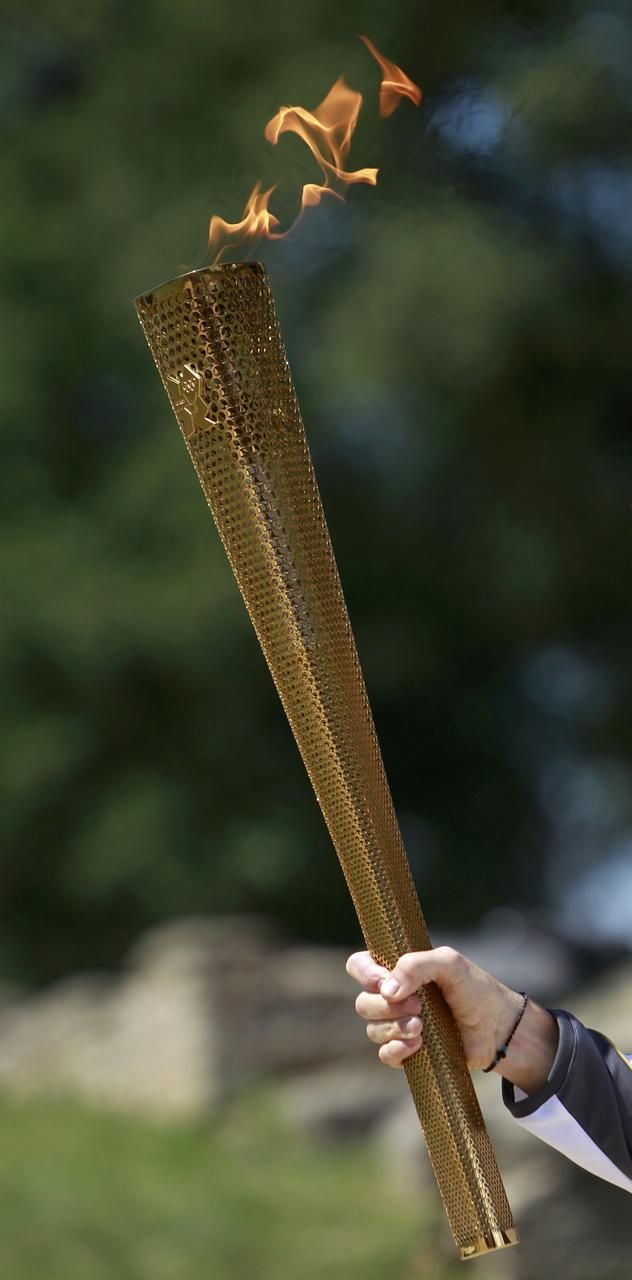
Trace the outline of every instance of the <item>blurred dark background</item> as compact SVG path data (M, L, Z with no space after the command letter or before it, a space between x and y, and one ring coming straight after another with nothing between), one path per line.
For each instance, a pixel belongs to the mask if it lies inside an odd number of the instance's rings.
M155 0L6 4L2 55L4 344L2 350L4 624L0 657L4 691L1 973L28 984L86 965L111 965L144 926L180 912L265 911L305 939L341 941L358 933L337 862L133 313L132 296L189 267L203 265L209 214L237 219L255 178L280 182L276 210L289 222L302 180L318 175L299 141L263 142L263 124L283 101L315 106L340 72L366 94L351 165L379 164L379 187L354 187L344 207L332 201L311 212L292 238L262 251L270 271L398 812L428 919L443 930L472 925L498 904L542 911L577 933L625 940L632 923L631 405L629 281L632 262L632 31L627 3L500 2L264 5ZM378 69L355 37L364 30L425 89L420 111L405 102L387 122L377 116Z
M296 138L268 147L262 128L282 102L314 107L342 72L365 96L350 165L380 167L379 184L313 209L290 238L261 249L274 289L396 805L430 929L544 1001L565 1004L628 1050L632 972L632 647L632 383L630 303L632 260L632 17L628 0L418 0L276 4L190 0L4 0L1 64L3 341L0 345L3 625L0 637L3 707L0 825L0 1201L0 1269L7 1280L200 1280L296 1280L452 1277L457 1264L403 1085L375 1065L355 1016L343 956L360 938L345 884L283 714L135 317L132 297L205 262L209 215L237 220L256 178L279 185L272 204L286 226L295 215L301 183L319 174ZM523 1135L502 1110L496 1079L479 1086L525 1244L487 1263L496 1280L529 1280L553 1269L560 1280L619 1280L629 1272L629 1200ZM364 31L425 90L423 103L378 119L378 69L356 37Z

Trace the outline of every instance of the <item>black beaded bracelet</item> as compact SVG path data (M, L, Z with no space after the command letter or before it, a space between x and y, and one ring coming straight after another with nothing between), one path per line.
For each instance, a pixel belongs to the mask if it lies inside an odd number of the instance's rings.
M505 1042L497 1051L494 1059L489 1066L483 1069L484 1074L492 1071L506 1056L509 1045L521 1021L526 1009L528 1001L528 995L524 992L519 993L523 999L522 1007L514 1024L512 1029Z

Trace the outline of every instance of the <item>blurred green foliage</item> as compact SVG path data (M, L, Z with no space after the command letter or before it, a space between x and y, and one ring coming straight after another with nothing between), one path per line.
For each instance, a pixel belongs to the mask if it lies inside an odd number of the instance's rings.
M0 658L4 696L0 972L24 980L43 979L78 965L111 964L142 927L173 912L267 910L307 937L351 939L357 933L347 893L287 727L133 314L132 296L204 259L209 214L237 218L254 179L280 180L278 210L288 219L310 165L295 139L269 149L262 125L282 101L315 105L341 71L367 95L352 160L381 167L380 185L314 211L291 240L265 250L395 798L429 922L462 925L500 902L559 905L560 888L617 848L632 825L630 514L632 484L630 339L632 35L626 4L532 0L381 4L374 0L270 6L242 2L78 0L9 2L0 60L4 171L2 279L6 338L0 348L3 449L3 625ZM378 122L376 68L354 35L363 29L425 87L425 103Z
M350 1280L378 1280L394 1271L413 1280L429 1262L434 1280L456 1277L458 1262L443 1262L451 1243L439 1204L420 1213L418 1198L394 1193L363 1146L314 1149L288 1133L264 1098L244 1102L215 1129L183 1123L168 1125L119 1116L59 1100L20 1101L0 1100L0 1120L5 1156L0 1174L5 1226L0 1242L0 1269L11 1280L110 1280L113 1275L125 1280L270 1280L319 1280L327 1273Z

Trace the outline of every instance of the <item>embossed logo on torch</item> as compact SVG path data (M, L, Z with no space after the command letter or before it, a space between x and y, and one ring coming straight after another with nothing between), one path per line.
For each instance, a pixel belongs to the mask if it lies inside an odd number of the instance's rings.
M211 417L211 407L204 398L204 377L190 364L185 364L180 374L168 376L169 392L176 417L186 439L190 440L196 435L210 426L217 425Z

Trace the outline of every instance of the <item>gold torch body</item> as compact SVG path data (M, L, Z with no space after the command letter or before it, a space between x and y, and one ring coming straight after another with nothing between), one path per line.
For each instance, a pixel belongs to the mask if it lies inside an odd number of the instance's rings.
M392 969L401 954L431 946L400 835L315 476L265 268L251 263L190 272L136 299L138 314L335 845L367 945L376 961ZM434 984L421 991L425 1047L407 1062L405 1070L459 1253L464 1259L516 1242L517 1234L453 1019Z

